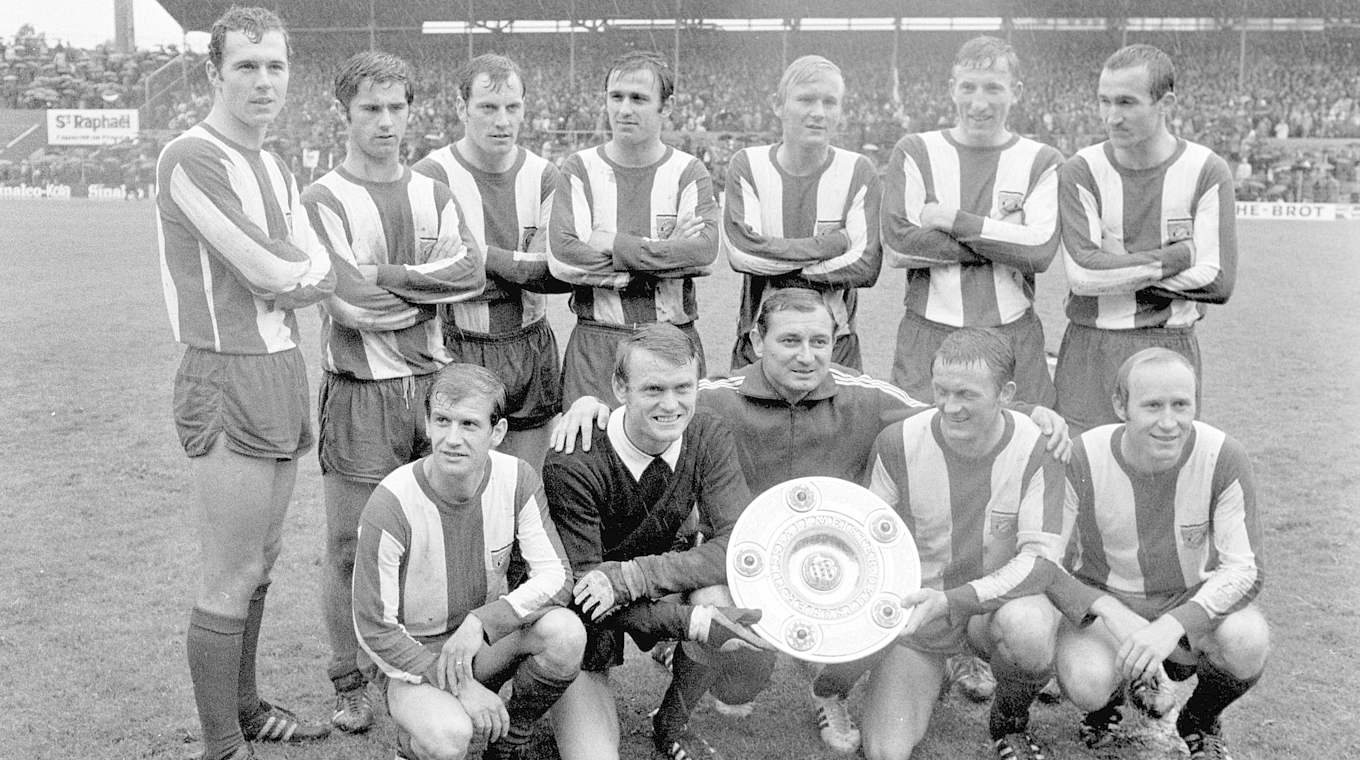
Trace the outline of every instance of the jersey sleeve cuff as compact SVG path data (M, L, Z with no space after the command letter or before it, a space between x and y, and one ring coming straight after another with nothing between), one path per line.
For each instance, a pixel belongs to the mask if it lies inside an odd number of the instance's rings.
M521 623L521 619L507 599L501 598L473 610L469 614L475 615L482 623L485 638L489 643L493 643L519 628Z

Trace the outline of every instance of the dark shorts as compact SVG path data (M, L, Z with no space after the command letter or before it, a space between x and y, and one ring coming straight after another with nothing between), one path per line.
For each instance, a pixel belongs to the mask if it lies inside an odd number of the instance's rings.
M319 392L319 433L318 456L323 474L335 474L351 481L376 484L397 468L430 453L430 443L425 430L424 401L436 374L378 380L359 380L343 375L325 372Z
M562 380L563 406L567 406L583 396L590 395L613 407L617 403L612 386L612 376L616 350L621 341L633 332L633 327L615 325L579 319L570 337L563 357ZM677 326L689 336L696 346L699 358L699 376L703 377L706 373L703 344L693 323Z
M1061 345L1055 375L1057 395L1057 410L1075 429L1073 435L1100 425L1119 422L1112 404L1117 371L1127 358L1140 350L1151 347L1165 347L1189 358L1199 378L1201 365L1199 346L1193 327L1176 329L1146 328L1123 330L1107 330L1069 323Z
M453 331L446 326L444 334L445 344L454 361L482 366L496 374L505 385L507 394L507 422L510 430L523 430L537 428L547 424L562 409L562 393L557 344L553 333L546 320L540 320L515 333L492 337Z
M183 356L174 381L173 401L174 419L181 444L189 457L205 456L214 446L220 433L225 435L225 445L236 453L256 458L295 459L313 445L305 365L301 352L296 349L270 354L225 354L189 347Z
M833 346L831 362L862 372L862 360L858 335L852 332L838 337ZM731 371L734 372L753 363L757 360L752 343L751 335L747 333L738 337L733 349L731 359Z
M944 339L960 328L931 321L907 309L900 323L892 372L892 382L914 398L929 404L933 398L931 371L934 357ZM1031 309L1016 321L994 328L1010 338L1016 359L1015 380L1017 388L1015 399L1052 408L1055 403L1055 391L1048 367L1042 323Z

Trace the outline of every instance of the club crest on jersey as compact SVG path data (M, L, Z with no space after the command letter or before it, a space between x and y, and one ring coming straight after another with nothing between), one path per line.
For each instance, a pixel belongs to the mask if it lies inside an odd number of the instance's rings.
M492 567L498 571L504 570L508 565L511 555L513 544L508 544L501 548L495 549L490 552Z
M523 227L521 232L518 251L528 251L538 229L536 226L531 226L527 227Z
M657 214L655 217L655 226L657 238L663 240L669 239L674 233L677 223L677 214Z
M844 222L841 220L818 220L815 225L815 235L821 235L844 229Z
M1023 208L1024 194L1020 192L1010 191L998 191L998 207L1003 214L1012 214L1020 212Z
M1178 525L1182 543L1189 547L1198 549L1204 546L1208 537L1210 524L1206 522L1193 525Z
M1189 218L1179 218L1167 220L1167 240L1172 243L1189 240L1193 237L1193 219Z
M1018 514L1014 513L1004 513L992 512L991 533L995 538L1008 539L1016 536L1018 529Z

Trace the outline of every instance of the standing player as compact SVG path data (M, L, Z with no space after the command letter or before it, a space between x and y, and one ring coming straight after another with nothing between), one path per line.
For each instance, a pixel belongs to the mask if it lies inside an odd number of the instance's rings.
M969 651L989 656L998 679L989 721L991 740L998 759L1044 756L1027 729L1029 704L1049 677L1059 612L1042 594L1065 574L1058 565L1063 555L1063 466L1046 451L1042 433L1029 419L1005 408L1015 392L1013 349L1005 334L990 328L964 328L947 336L936 353L931 377L936 408L886 428L875 441L870 489L897 510L911 530L921 559L921 590L903 602L914 606L899 642L871 659L827 667L814 685L815 695L847 694L861 672L872 666L863 721L864 754L872 760L907 759L924 736L940 690L947 656Z
M673 104L674 74L662 58L652 53L632 52L615 59L606 77L606 109L612 134L608 143L572 154L563 165L550 228L548 260L552 274L574 286L570 304L578 320L567 345L563 361L563 397L567 404L584 395L613 399L610 377L615 347L637 326L658 322L677 325L702 347L694 322L697 314L693 277L707 275L717 255L717 211L709 176L699 159L661 143L660 134ZM700 372L703 376L703 349L699 348Z
M1117 371L1124 360L1142 348L1162 346L1187 356L1199 376L1200 354L1194 327L1209 303L1225 303L1231 294L1236 272L1235 200L1233 179L1225 161L1208 148L1177 137L1168 130L1167 119L1176 102L1174 65L1167 55L1153 46L1138 44L1120 49L1105 62L1098 84L1099 109L1110 139L1077 152L1063 167L1059 189L1062 246L1071 293L1066 308L1069 323L1058 358L1055 379L1058 409L1078 431L1117 421L1109 404Z
M392 471L379 485L362 513L353 587L354 625L398 730L398 757L413 760L464 757L474 734L487 740L486 760L522 758L535 722L559 699L579 671L585 637L581 622L563 606L569 599L569 575L562 546L548 514L542 484L536 472L524 461L492 450L506 433L504 385L484 367L453 363L439 372L424 401L430 455ZM515 547L527 566L528 579L511 590L506 575ZM503 703L496 691L508 680L514 682L509 700Z
M1165 348L1142 349L1123 363L1116 376L1112 405L1122 424L1100 426L1081 435L1068 470L1067 511L1075 516L1078 554L1072 574L1101 597L1090 608L1101 620L1084 627L1063 625L1058 642L1058 677L1070 699L1087 712L1081 735L1092 748L1105 744L1121 718L1122 684L1160 677L1159 668L1178 681L1197 673L1199 682L1180 711L1175 727L1195 760L1228 757L1219 720L1220 713L1255 684L1264 669L1269 647L1268 623L1253 602L1265 578L1259 555L1262 541L1253 474L1243 446L1214 427L1195 421L1196 379L1192 365L1181 353Z
M174 337L187 347L175 379L174 413L179 439L192 464L201 573L187 632L188 662L202 733L205 760L245 760L254 756L248 740L287 741L322 738L330 731L325 724L306 721L261 699L256 688L256 651L271 568L281 548L283 524L296 476L296 459L312 445L306 375L294 310L323 300L336 285L329 258L306 223L298 192L283 160L262 150L266 130L282 110L289 80L288 37L279 17L266 9L233 7L212 24L206 72L214 96L209 116L166 145L158 161L158 225L162 279Z
M757 360L751 332L764 299L782 288L806 288L818 292L828 305L837 328L832 361L858 370L861 366L859 340L855 330L856 288L873 286L881 266L878 217L882 190L875 168L865 156L830 145L841 123L845 85L839 68L824 57L811 55L798 58L785 69L774 97L775 112L782 124L782 141L777 144L747 148L737 153L729 164L721 246L734 270L744 273L737 339L731 356L733 372Z
M557 169L548 161L516 144L524 119L524 80L517 64L504 56L488 54L476 57L463 66L458 76L457 112L466 132L457 142L433 151L412 168L451 187L474 239L486 253L487 287L481 297L441 308L444 341L454 360L487 367L507 383L509 400L508 431L500 449L540 469L547 444L548 424L561 408L561 384L557 344L546 318L546 292L565 292L565 287L548 274L545 250L553 195L558 179Z
M577 579L576 600L583 615L590 618L583 672L553 712L559 748L564 760L618 760L619 726L608 670L623 662L625 631L645 649L663 639L686 639L675 652L672 681L653 720L655 749L671 760L713 756L712 748L688 726L690 713L710 687L726 682L739 701L749 700L767 681L773 661L769 655L734 651L750 644L764 646L745 624L758 620L759 612L732 609L725 583L725 552L732 525L750 498L737 462L732 435L715 414L694 411L699 361L698 347L672 324L646 325L620 341L612 383L620 406L609 415L606 429L594 431L593 446L570 454L549 453L543 472L553 516ZM700 529L710 540L683 551L671 551L691 511L698 511ZM665 595L687 592L688 604L656 601Z
M883 244L888 265L907 268L906 310L900 325L892 381L917 398L930 398L932 357L945 337L962 326L996 327L1015 344L1017 395L1024 401L1053 407L1054 392L1048 369L1042 325L1033 310L1035 275L1048 267L1058 247L1057 172L1062 157L1055 149L1010 132L1005 121L1022 92L1018 57L1008 42L982 35L967 42L957 51L949 83L958 118L953 128L905 136L894 148L885 179L883 214Z
M323 383L319 394L320 420L319 450L327 518L323 608L332 651L328 674L338 694L332 724L350 733L365 730L372 724L372 710L356 660L357 650L351 611L351 580L359 515L377 483L395 468L427 454L430 447L418 409L438 369L448 363L433 306L477 296L485 283L480 249L468 236L449 188L405 168L399 158L413 98L412 71L402 59L370 50L349 58L336 77L333 92L349 123L346 156L341 165L304 190L302 199L316 233L328 249L337 277L336 294L323 303Z

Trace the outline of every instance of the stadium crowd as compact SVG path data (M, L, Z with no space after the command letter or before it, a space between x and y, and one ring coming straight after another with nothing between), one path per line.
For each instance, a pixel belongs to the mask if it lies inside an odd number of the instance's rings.
M1238 35L1223 33L1138 35L1176 54L1182 70L1177 85L1180 106L1171 128L1178 134L1209 146L1231 162L1241 199L1333 202L1349 200L1357 188L1356 166L1360 149L1284 150L1271 141L1286 138L1360 138L1360 44L1322 34L1280 33L1250 37L1248 65L1239 73ZM947 65L958 34L903 34L898 53L900 76L894 76L892 38L887 33L841 32L793 35L787 52L778 33L687 32L681 36L680 80L667 138L705 161L720 184L728 157L743 147L766 141L778 128L766 94L784 59L813 51L843 62L849 90L839 144L863 152L880 165L901 134L950 124L954 112L947 92ZM156 97L144 104L143 78L180 54L173 46L120 55L104 44L88 51L53 42L27 25L9 40L0 39L0 108L142 108L143 128L178 133L203 118L210 104L200 56L189 55L189 80L180 97ZM594 97L601 83L600 63L621 47L669 50L674 41L669 35L611 32L577 34L575 78L565 38L526 35L498 38L493 46L526 64L527 118L522 141L555 162L605 133L605 123ZM1103 137L1086 70L1118 40L1107 33L1015 33L1023 57L1025 93L1010 116L1016 130L1069 154ZM344 126L329 85L346 51L367 46L367 35L343 38L298 35L289 109L271 136L271 148L285 157L301 181L310 181L342 160ZM393 38L378 41L416 63L419 79L405 157L412 162L460 134L453 103L454 63L467 55L461 38ZM15 184L55 176L112 184L125 182L138 158L153 155L163 139L149 138L154 144L101 151L92 157L55 151L28 165L0 165L0 184Z

